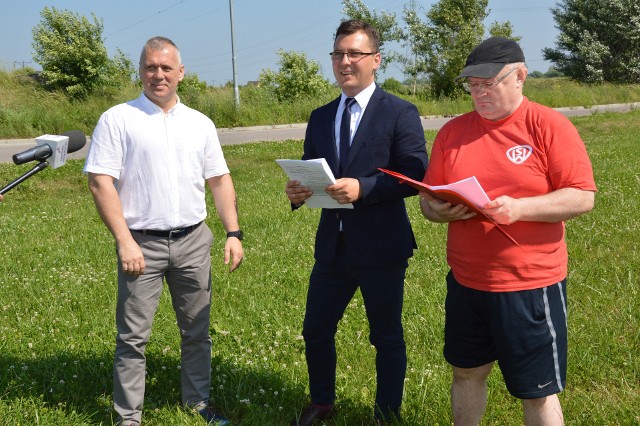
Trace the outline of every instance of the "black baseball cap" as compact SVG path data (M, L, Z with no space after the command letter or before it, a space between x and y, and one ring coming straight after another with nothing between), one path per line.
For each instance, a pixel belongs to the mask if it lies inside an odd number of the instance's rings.
M464 68L458 78L468 77L485 78L493 78L503 69L505 65L510 63L525 62L524 54L518 43L513 40L503 37L492 37L483 41L472 51L468 57Z

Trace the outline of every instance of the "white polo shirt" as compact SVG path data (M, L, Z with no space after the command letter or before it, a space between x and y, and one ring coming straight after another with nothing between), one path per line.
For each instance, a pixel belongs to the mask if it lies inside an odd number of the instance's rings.
M103 113L94 131L84 169L85 173L105 174L115 178L126 222L130 229L145 229L164 230L180 228L198 223L206 218L205 191L205 179L229 173L220 144L214 123L203 114L179 102L166 114L143 94L135 100L115 106Z

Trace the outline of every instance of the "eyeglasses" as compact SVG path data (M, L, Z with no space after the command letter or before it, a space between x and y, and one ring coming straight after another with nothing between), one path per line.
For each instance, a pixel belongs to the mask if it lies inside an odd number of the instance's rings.
M345 52L335 51L329 53L333 62L341 62L344 56L346 55L350 62L357 62L366 56L373 55L376 53L374 52L360 52L356 51L352 52Z
M521 67L516 67L501 76L497 77L495 80L487 82L469 82L467 81L462 83L463 87L468 93L481 88L484 91L489 91L515 71Z

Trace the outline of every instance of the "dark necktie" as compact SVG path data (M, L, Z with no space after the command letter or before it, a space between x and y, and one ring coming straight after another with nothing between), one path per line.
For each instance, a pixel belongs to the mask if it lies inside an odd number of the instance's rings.
M350 146L350 134L351 114L350 107L356 102L354 98L346 98L345 103L345 107L342 116L340 130L340 135L339 170L339 174L341 177L346 169Z

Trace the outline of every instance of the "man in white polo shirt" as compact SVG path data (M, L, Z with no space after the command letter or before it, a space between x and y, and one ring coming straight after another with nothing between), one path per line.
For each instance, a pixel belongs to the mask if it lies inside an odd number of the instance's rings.
M227 420L216 413L209 402L211 376L211 339L209 335L211 292L210 250L213 238L211 231L203 222L206 216L205 181L212 192L218 214L227 233L223 260L233 272L243 260L242 234L239 228L234 186L225 161L213 122L202 114L180 103L176 90L185 73L179 50L170 39L154 36L142 48L139 71L144 93L137 99L111 108L102 115L94 131L84 170L89 176L89 187L101 218L115 238L118 258L118 294L116 312L117 335L114 362L114 408L119 417L118 425L135 426L141 422L145 385L145 348L149 338L153 317L166 279L181 335L181 361L182 403L198 411L209 423L228 424Z

